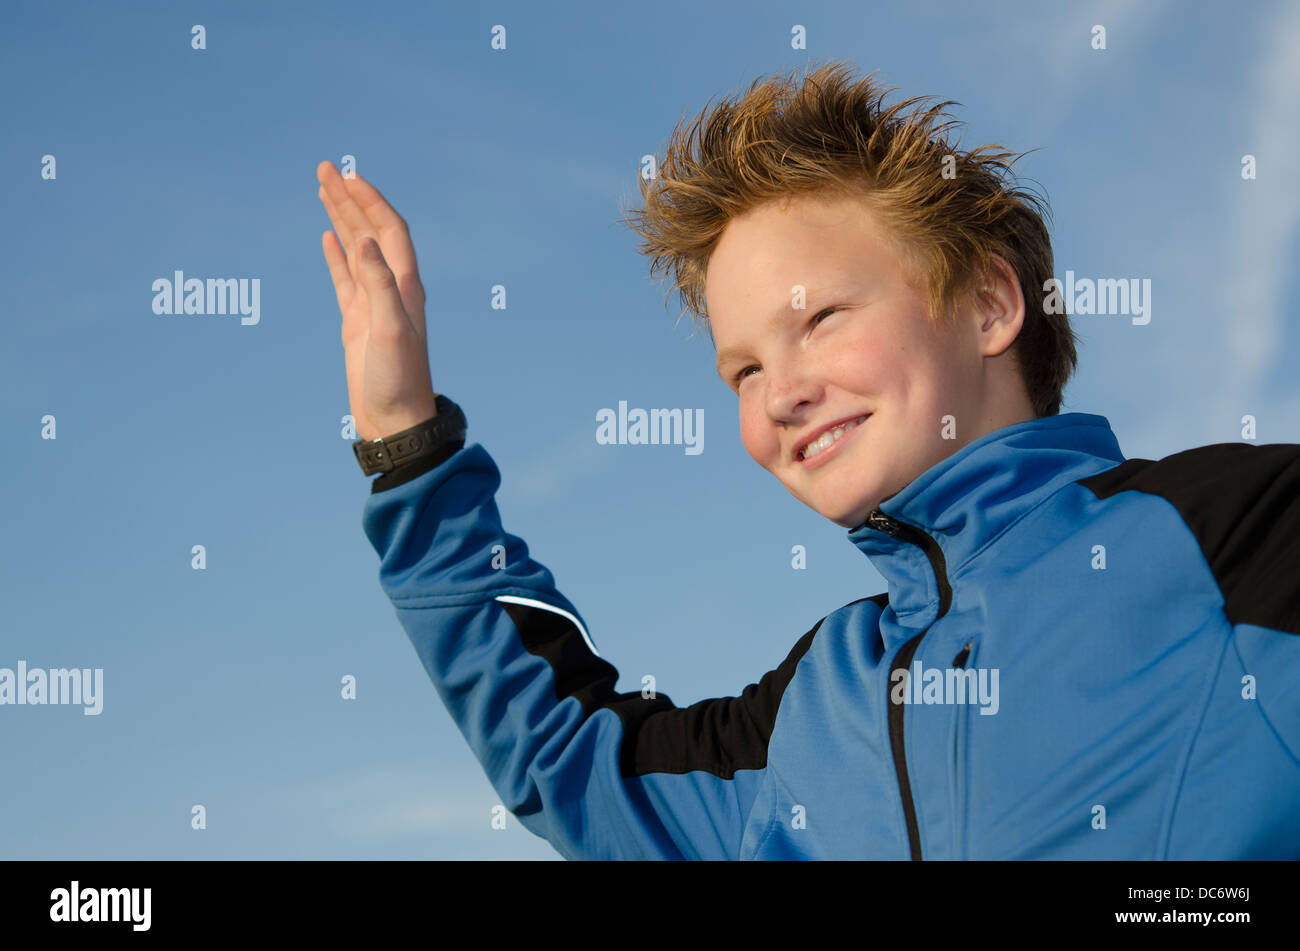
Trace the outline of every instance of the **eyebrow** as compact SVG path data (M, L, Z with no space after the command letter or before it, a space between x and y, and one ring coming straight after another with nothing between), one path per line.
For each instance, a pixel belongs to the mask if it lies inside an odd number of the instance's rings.
M723 365L730 361L739 357L749 349L747 347L731 346L718 351L715 358L715 369L721 377ZM788 303L769 318L766 327L769 331L777 325L789 314L793 312Z
M721 351L716 355L715 362L715 370L721 377L722 373L722 368L724 364L736 357L742 352L739 348L728 348Z

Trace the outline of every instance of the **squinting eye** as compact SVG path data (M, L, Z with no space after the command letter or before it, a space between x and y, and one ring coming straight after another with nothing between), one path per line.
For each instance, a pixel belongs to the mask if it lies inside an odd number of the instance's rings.
M835 313L840 308L834 307L830 307L818 313L809 321L810 325L819 323L821 319ZM745 379L749 369L757 370L758 366L747 366L734 376L735 385L739 385Z

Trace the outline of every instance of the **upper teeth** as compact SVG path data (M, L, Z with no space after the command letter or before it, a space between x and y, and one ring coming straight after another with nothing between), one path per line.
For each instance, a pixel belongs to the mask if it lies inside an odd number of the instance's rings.
M868 417L864 415L856 420L836 427L810 443L803 449L802 458L806 460L828 447L850 430L865 420Z

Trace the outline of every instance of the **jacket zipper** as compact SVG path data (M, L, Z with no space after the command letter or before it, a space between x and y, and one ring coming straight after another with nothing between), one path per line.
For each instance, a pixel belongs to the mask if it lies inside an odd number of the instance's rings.
M935 623L946 614L951 604L951 589L946 573L946 563L938 542L926 532L887 516L877 508L868 515L866 524L870 527L922 548L929 560L936 577L940 596L939 611L934 621L911 639L901 648L892 666L889 683L893 684L895 672L902 669L910 676L910 665L922 639ZM904 742L904 721L906 704L891 704L888 713L890 740L907 827L911 858L918 861L922 859L918 821L907 769Z

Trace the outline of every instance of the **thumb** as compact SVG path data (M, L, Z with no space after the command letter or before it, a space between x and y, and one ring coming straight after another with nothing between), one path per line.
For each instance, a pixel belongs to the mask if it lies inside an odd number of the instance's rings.
M372 237L363 237L359 242L359 275L364 286L370 303L371 330L395 332L412 330L411 324L402 304L396 277L388 265L377 242Z

